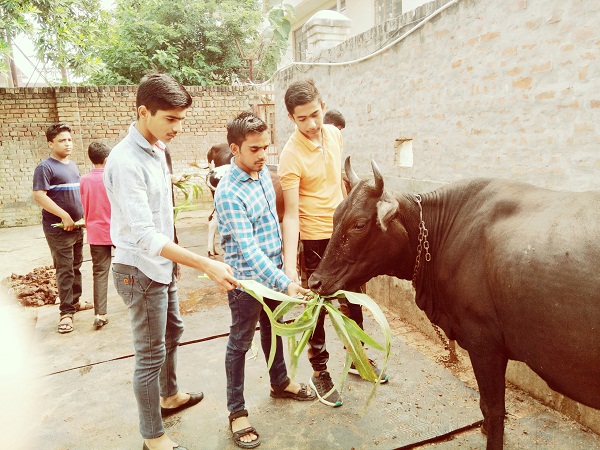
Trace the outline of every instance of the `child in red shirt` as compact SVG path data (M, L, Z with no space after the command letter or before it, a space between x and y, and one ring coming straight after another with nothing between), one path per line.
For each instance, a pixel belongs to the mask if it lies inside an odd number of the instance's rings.
M92 142L88 148L88 155L94 167L89 173L81 178L80 185L81 200L83 205L87 234L87 241L90 247L93 269L93 294L95 314L94 326L99 329L108 323L106 316L107 310L107 299L108 279L111 262L111 251L113 245L110 236L110 224L111 210L103 180L104 166L110 150L108 146L99 142Z

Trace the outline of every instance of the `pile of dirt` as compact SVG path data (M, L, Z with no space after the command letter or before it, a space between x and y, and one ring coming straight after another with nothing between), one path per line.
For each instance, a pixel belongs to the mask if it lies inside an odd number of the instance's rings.
M25 275L12 274L3 281L22 305L35 307L50 304L55 304L58 298L58 294L55 271L54 267L50 265L36 268L31 272Z

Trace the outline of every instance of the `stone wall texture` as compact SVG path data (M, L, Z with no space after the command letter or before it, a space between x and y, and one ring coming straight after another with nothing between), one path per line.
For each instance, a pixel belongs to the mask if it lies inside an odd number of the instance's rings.
M370 159L375 159L385 176L407 180L445 183L473 176L491 176L516 179L556 189L583 190L600 188L600 88L600 40L594 30L600 18L600 2L573 0L508 0L501 2L489 0L438 0L411 11L408 15L364 33L322 54L316 62L326 65L298 65L279 73L275 80L278 148L282 148L293 127L286 114L283 98L286 87L293 81L308 77L314 78L327 106L342 111L348 123L344 133L346 155L351 155L358 173L370 173ZM396 139L412 139L414 166L400 167L395 150ZM416 25L421 26L395 44L372 57L360 60L404 35ZM451 4L443 11L419 23L421 19L446 4Z
M71 158L78 164L82 175L88 172L92 166L86 153L90 141L101 141L112 147L125 135L131 122L135 120L135 86L101 86L90 87L0 88L0 94L0 216L0 227L29 225L40 222L41 210L32 199L33 172L38 163L50 154L44 133L48 126L58 121L69 122L73 127L74 150ZM262 103L269 93L252 87L228 86L199 87L195 86L188 89L194 100L184 123L184 130L170 145L173 155L174 173L190 172L190 162L204 161L207 150L214 144L226 141L225 123L241 111L252 109L254 105Z
M423 192L463 178L484 176L514 179L553 189L582 191L600 188L600 39L596 30L600 21L600 2L579 0L435 0L403 16L355 37L323 53L312 64L296 65L279 72L274 79L277 143L281 149L294 129L283 103L284 92L291 82L306 78L314 78L327 107L340 110L346 117L346 127L343 131L345 155L352 155L353 167L361 177L371 176L370 160L375 160L386 180L386 186L396 191ZM510 362L507 378L549 405L565 413L600 433L600 411L585 407L551 391L543 381L523 364ZM410 282L383 276L370 281L367 288L372 297L435 339L435 334L426 316L416 307ZM412 164L401 164L400 144L403 140L412 146Z

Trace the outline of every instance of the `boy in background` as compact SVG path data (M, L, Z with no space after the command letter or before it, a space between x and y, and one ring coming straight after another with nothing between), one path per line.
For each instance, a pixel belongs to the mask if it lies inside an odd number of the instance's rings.
M329 109L325 114L323 118L323 124L330 124L334 126L340 130L344 129L346 125L345 119L340 111L333 109Z
M47 129L46 136L51 155L39 164L34 171L33 184L33 198L42 208L42 223L45 236L52 256L60 302L60 315L58 332L62 334L73 332L73 316L77 311L93 308L90 302L79 304L82 292L81 267L83 259L83 230L74 223L83 218L83 209L79 190L80 174L78 167L70 158L73 147L73 143L70 126L64 123L55 123ZM62 228L52 226L57 223L62 223Z
M108 281L111 259L112 242L110 236L110 220L111 214L110 205L103 181L104 167L111 148L101 142L92 142L88 148L88 155L94 167L89 173L81 178L80 185L81 200L83 205L87 234L87 240L89 245L92 260L93 284L93 296L95 315L94 325L98 330L108 323L106 316L107 310L107 299Z

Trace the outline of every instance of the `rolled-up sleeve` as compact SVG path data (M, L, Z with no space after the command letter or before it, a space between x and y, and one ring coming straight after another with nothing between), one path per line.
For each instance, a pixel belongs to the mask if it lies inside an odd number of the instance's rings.
M234 241L238 250L254 274L267 285L275 288L283 292L287 291L287 289L291 281L285 274L260 248L255 237L252 224L248 218L245 208L241 201L237 197L225 194L215 196L215 209L219 217L220 229L221 234Z

